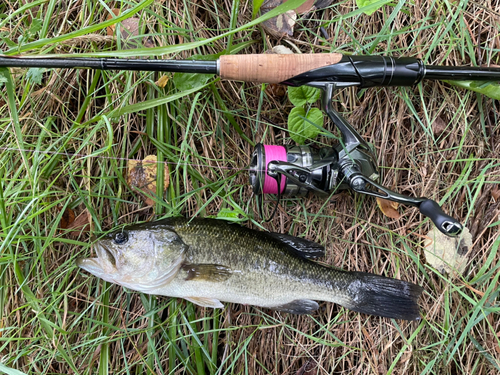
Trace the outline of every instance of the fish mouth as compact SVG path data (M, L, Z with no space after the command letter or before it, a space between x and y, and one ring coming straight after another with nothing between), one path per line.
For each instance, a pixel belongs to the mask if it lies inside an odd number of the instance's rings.
M117 272L116 263L115 257L111 251L106 247L101 244L96 244L96 251L97 257L87 258L79 258L75 261L77 266L94 275L102 278L103 275L110 274Z

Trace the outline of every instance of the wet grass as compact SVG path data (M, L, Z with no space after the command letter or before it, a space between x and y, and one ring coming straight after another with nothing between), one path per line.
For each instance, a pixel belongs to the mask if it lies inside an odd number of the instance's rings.
M245 172L254 143L293 144L286 129L286 117L293 105L285 98L275 95L263 85L221 81L214 77L189 90L179 90L171 74L164 88L157 86L160 73L2 69L0 88L0 371L9 374L175 374L325 374L356 373L483 374L500 372L500 335L498 294L500 205L495 195L500 175L498 103L484 96L440 82L425 82L413 88L344 89L334 97L334 105L375 148L383 172L383 184L401 193L429 197L443 204L446 211L466 224L474 236L466 272L459 276L442 275L425 262L422 239L432 226L413 208L399 208L404 216L396 221L382 215L373 199L343 192L328 199L285 199L272 222L262 224ZM437 1L416 5L401 1L382 8L372 16L365 16L352 1L343 1L300 19L293 37L279 41L263 33L252 18L251 2L117 2L113 7L123 9L118 19L108 20L113 5L88 1L65 2L51 1L24 2L8 0L0 4L1 51L11 53L168 58L225 53L260 53L280 43L305 53L331 52L417 56L434 65L499 64L498 20L500 9L497 4ZM143 295L102 281L76 269L75 258L92 254L90 235L124 224L179 214L190 216L215 216L231 209L247 225L303 236L327 245L327 256L322 262L351 270L367 271L415 282L426 289L421 304L423 320L411 323L360 315L331 304L323 304L316 314L300 317L247 306L229 305L221 311L200 308L180 299ZM146 207L143 197L126 183L128 159L142 159L151 153L170 167L170 185L165 189L160 171L153 207ZM133 18L139 18L138 44L148 37L155 48L130 48L131 41L108 35L106 27ZM90 226L77 235L61 224L68 209L89 217ZM440 134L434 129L439 118L447 125ZM320 137L315 144L332 145L332 138ZM266 217L274 209L271 198L265 206Z

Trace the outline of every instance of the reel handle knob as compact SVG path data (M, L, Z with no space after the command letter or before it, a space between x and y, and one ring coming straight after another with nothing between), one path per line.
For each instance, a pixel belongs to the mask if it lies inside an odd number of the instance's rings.
M429 218L435 225L440 231L446 235L454 237L460 235L463 229L462 224L452 217L446 214L439 205L438 203L430 199L426 199L419 204L418 207L421 213Z

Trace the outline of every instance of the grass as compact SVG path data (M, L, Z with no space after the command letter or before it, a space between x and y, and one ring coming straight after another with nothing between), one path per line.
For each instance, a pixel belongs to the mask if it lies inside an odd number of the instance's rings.
M334 194L331 199L286 199L271 223L261 223L245 172L254 143L293 144L286 129L286 117L292 106L288 99L273 95L262 85L208 79L190 91L176 89L171 75L164 89L156 85L159 73L62 70L33 71L4 68L0 92L0 371L9 374L233 374L403 374L492 374L500 372L499 274L499 202L493 197L500 177L498 103L484 96L440 82L425 82L413 88L344 89L334 97L334 105L375 148L384 175L382 184L402 193L433 198L444 205L445 210L465 223L474 236L467 269L462 276L442 275L425 262L421 240L432 226L413 208L399 208L403 218L395 220L383 216L373 199L348 193ZM366 17L352 1L342 1L301 18L291 39L279 41L264 34L253 19L251 2L150 2L35 1L30 3L8 0L0 3L0 47L7 53L136 56L183 58L222 53L260 53L280 43L306 53L331 52L417 56L432 65L500 64L497 20L500 8L496 2L476 3L464 1L395 2ZM312 316L295 316L247 306L229 305L221 311L200 308L181 300L140 294L100 280L76 269L75 258L91 254L90 235L124 224L172 215L215 216L222 210L238 211L246 225L303 236L326 245L327 255L322 262L351 270L368 271L415 282L426 288L421 301L422 321L410 323L360 315L331 304L325 304ZM127 159L141 159L151 153L170 168L170 184L164 193L154 196L154 208L146 207L142 197L126 184ZM106 26L135 17L139 18L139 43L148 35L155 48L129 49L127 40L107 35ZM90 215L90 229L76 236L60 226L66 209ZM117 20L107 20L112 7L123 9ZM447 126L440 135L434 131L438 118ZM331 145L332 138L317 138L318 145ZM264 208L268 217L274 205L270 199ZM158 175L158 191L162 191L163 176ZM328 39L319 31L320 25L327 31Z

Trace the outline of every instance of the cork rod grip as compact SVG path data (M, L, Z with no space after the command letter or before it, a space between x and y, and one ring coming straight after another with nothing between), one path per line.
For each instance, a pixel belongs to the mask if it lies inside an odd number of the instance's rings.
M334 53L330 54L259 54L237 55L224 55L220 57L220 76L224 79L250 82L269 83L279 83L308 71L337 63L341 60L343 54Z

